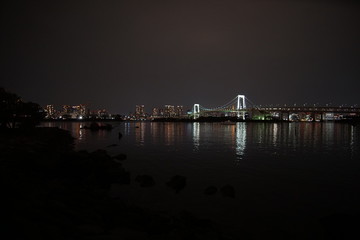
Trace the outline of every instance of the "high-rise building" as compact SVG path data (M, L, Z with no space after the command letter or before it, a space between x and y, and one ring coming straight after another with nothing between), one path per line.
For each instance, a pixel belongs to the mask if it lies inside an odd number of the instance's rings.
M102 119L105 119L110 117L110 115L107 111L106 109L100 109L102 110L97 110L97 116Z
M45 110L46 114L46 118L50 119L55 118L55 112L54 105L46 105Z
M65 114L69 114L71 110L71 106L69 105L63 105L62 108L63 109L62 113Z
M159 115L159 108L156 108L156 107L152 109L152 117L158 117Z
M63 105L62 108L62 116L66 118L77 119L82 119L88 116L87 115L86 105L82 104L79 105L72 105L74 106L67 105Z
M135 115L136 119L146 118L145 117L144 105L136 105L135 110Z
M86 106L83 104L79 104L81 105L76 105L72 106L71 111L72 118L78 118L82 119L86 117Z
M158 116L160 117L164 117L164 109L159 109L159 113Z
M175 107L172 105L165 105L164 108L165 108L164 111L164 117L175 117L176 113L175 111Z
M178 117L182 117L183 115L183 106L182 105L178 105L176 108L176 116Z
M78 105L80 106L79 112L82 117L84 117L88 114L87 113L86 105L82 104Z

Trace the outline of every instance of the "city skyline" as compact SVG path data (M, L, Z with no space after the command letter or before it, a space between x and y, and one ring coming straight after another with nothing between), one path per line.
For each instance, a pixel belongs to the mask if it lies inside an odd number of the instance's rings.
M239 92L246 93L255 104L333 103L337 105L359 103L360 74L358 66L360 55L360 25L360 4L355 1L252 1L248 0L236 1L227 0L221 1L175 1L166 3L161 1L64 1L60 4L40 0L8 2L0 9L2 18L1 57L1 85L9 91L18 93L27 101L33 101L43 105L48 103L59 104L65 102L72 105L82 102L96 109L106 108L111 112L129 113L135 104L144 104L153 107L166 103L188 106L197 102L210 107L220 105Z
M47 104L41 108L46 112L45 119L74 119L81 120L90 118L107 119L112 119L119 118L121 115L124 119L139 120L146 120L150 118L155 118L159 117L168 118L177 118L185 116L184 111L184 105L171 105L167 104L160 106L149 108L145 108L145 105L135 105L134 111L126 114L120 114L117 112L108 112L106 108L98 109L92 109L88 106L84 104L72 105L63 104L59 105Z
M190 106L166 104L155 106L150 106L146 104L136 104L130 112L125 112L120 110L111 112L107 110L106 106L101 108L95 109L91 108L86 104L77 104L73 105L65 104L47 104L43 105L43 109L47 109L47 106L52 106L52 108L56 107L57 108L64 108L64 106L72 107L81 106L86 106L86 109L90 111L105 111L111 114L119 114L125 116L132 115L150 115L155 116L154 109L163 111L169 106L175 107L177 108L181 107L182 112L192 111L194 107L195 103ZM308 103L276 104L255 104L252 102L249 103L254 107L297 107L295 106L302 107L316 107L314 106L321 107L353 107L357 108L360 106L357 103L353 104L344 103L342 104L326 103L322 104L318 103ZM220 104L216 106L210 106L215 108L224 105ZM141 113L139 113L137 109L141 106Z
M306 104L289 106L291 105L275 106L271 105L267 106L258 106L248 101L246 95L237 95L234 99L222 106L214 108L207 108L199 104L195 104L191 110L184 111L184 106L180 105L170 105L166 104L161 107L154 107L150 110L143 105L135 105L134 111L124 115L114 113L110 113L105 109L90 110L87 106L82 104L78 105L62 105L60 110L52 105L46 105L43 109L45 113L45 119L50 120L103 120L146 121L150 120L155 121L162 121L166 120L173 121L184 121L200 119L210 121L220 121L226 118L233 121L295 121L313 122L332 121L352 121L359 118L360 107L356 106L348 106L342 105L338 106L320 105L308 105Z

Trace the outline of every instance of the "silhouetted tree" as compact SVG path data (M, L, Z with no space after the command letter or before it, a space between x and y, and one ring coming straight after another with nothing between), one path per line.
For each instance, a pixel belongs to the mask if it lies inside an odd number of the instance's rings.
M22 101L21 97L13 93L7 92L4 88L0 88L0 128L7 128L24 127L26 128L31 127L35 127L40 121L44 117L44 113L42 109L38 104L30 102L26 102Z

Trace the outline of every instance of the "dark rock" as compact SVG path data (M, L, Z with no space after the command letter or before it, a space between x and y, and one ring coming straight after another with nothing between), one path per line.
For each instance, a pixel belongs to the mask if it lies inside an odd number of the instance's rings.
M93 152L81 151L77 152L73 151L73 139L69 133L59 129L35 129L30 132L20 132L16 130L10 133L0 134L1 161L0 176L1 198L4 208L1 213L2 218L6 220L2 232L2 236L11 236L11 239L28 239L35 235L38 239L52 239L56 240L73 239L206 239L224 239L216 226L205 220L196 218L190 214L186 214L179 217L170 216L166 213L160 214L144 208L128 204L122 199L123 195L122 191L115 191L119 195L114 197L109 194L111 189L115 186L119 188L126 183L130 183L130 174L104 150L100 150ZM178 192L186 186L186 178L181 176L175 176L166 184ZM151 185L152 177L144 175L139 178L140 184Z
M186 185L186 178L183 176L177 175L175 176L174 176L165 184L169 187L175 190L177 194L181 189L182 191Z
M82 233L86 235L96 235L100 234L104 232L104 230L101 226L97 225L86 224L82 224L82 225L77 226L77 229Z
M119 145L116 144L112 144L110 145L106 146L108 147L115 147Z
M138 231L140 230L135 230L130 228L122 227L116 227L111 232L113 236L118 236L118 239L129 239L143 240L141 239L147 240L149 239L146 232Z
M235 198L235 190L233 186L229 185L224 185L226 186L223 186L220 190L222 194L224 197L228 197Z
M196 217L191 213L187 211L183 211L179 213L179 219L185 223L190 225L194 227L206 229L206 228L211 229L213 226L213 224L211 220L207 219L200 219Z
M112 158L122 161L127 159L127 155L125 154L119 154L115 156Z
M359 215L354 215L342 213L337 213L321 218L320 221L319 221L324 231L324 239L358 239L360 235L359 234L358 227L360 223L360 220Z
M156 184L155 183L155 182L152 176L146 175L138 175L135 179L136 182L139 182L141 187L150 187Z
M122 169L119 169L117 174L113 174L112 176L114 176L111 178L112 182L122 184L130 184L131 182L131 177L130 172L126 171Z
M212 221L207 219L200 219L196 217L191 213L186 211L184 211L180 213L178 217L173 220L176 224L179 230L177 233L178 236L181 236L181 239L205 239L209 240L216 239L222 239L224 240L228 238L226 238L220 237L221 233L214 228L214 225Z
M210 186L208 187L204 190L204 194L209 195L213 195L217 193L217 188L214 186Z

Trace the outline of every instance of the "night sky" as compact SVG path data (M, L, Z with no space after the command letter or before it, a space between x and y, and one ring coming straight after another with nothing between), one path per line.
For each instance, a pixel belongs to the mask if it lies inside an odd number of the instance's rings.
M42 104L87 104L92 108L105 108L114 113L125 114L134 110L136 104L144 104L148 113L153 106L161 106L165 104L182 105L189 109L195 102L207 107L223 105L238 94L244 94L256 104L300 104L307 103L360 104L360 5L354 1L314 1L296 0L290 1L252 0L160 1L153 0L103 1L9 1L1 6L1 47L0 86L21 96L27 101L32 101Z

